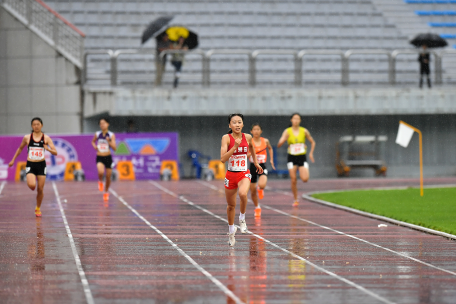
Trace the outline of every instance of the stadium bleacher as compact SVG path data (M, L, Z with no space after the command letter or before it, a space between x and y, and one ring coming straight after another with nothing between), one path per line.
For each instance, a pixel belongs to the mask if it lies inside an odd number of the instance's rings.
M49 4L87 34L85 50L140 48L140 37L147 24L159 16L168 15L175 16L171 24L182 24L199 34L200 49L341 49L384 49L388 50L410 48L407 37L377 9L372 0L321 0L299 1L294 0L274 1L238 1L198 0L194 1L176 0L149 1L145 0L122 1L118 0L48 0ZM387 58L368 55L356 55L350 62L350 82L356 84L388 84ZM214 56L211 62L211 83L242 85L248 77L248 59L245 55ZM313 84L340 84L341 60L335 56L306 56L303 67L303 82ZM259 82L269 85L293 85L293 57L267 55L259 57L257 65ZM120 84L152 84L154 70L153 57L123 55L118 64ZM397 69L399 83L416 83L418 69L414 55L398 57ZM201 56L187 56L182 81L182 85L195 85L201 82ZM455 6L452 1L424 1L406 1L412 11L451 11ZM109 78L109 62L104 56L93 56L89 64L93 76L97 73L99 81L93 81L88 84L105 84ZM425 18L424 23L441 24L450 23L451 14L433 15L423 13L419 16ZM442 29L442 34L453 34L446 25ZM172 74L168 72L164 83L171 83ZM148 42L145 46L154 47L154 42ZM141 75L133 80L128 75Z

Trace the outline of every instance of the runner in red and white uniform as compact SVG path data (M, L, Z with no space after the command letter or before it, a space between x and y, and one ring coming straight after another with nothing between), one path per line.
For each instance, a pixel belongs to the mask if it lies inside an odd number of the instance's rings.
M9 168L13 166L16 159L21 153L24 147L27 146L28 152L26 167L26 179L28 187L33 191L34 191L38 182L35 213L36 217L41 217L42 214L40 209L44 195L43 190L46 178L46 171L45 150L49 151L52 155L57 155L57 151L50 137L42 132L43 122L38 116L32 119L31 124L33 132L24 136L21 143L9 165Z
M253 202L255 206L255 217L261 217L261 208L258 202L258 198L261 200L264 196L264 190L267 183L267 179L268 171L266 167L267 157L267 152L269 151L271 167L275 170L273 158L273 150L271 145L268 139L261 137L262 131L261 127L259 123L252 124L251 133L253 135L252 144L255 150L256 155L258 164L263 168L263 173L261 174L256 173L255 167L254 165L252 156L249 154L251 164L250 170L252 175L250 188L251 196ZM258 196L256 195L258 190Z
M251 135L242 133L243 123L243 114L230 114L228 119L230 131L222 137L221 150L221 163L228 162L228 170L225 179L225 191L227 203L227 214L229 226L229 244L232 248L235 243L235 234L237 229L234 225L236 198L236 194L239 187L240 207L240 212L239 221L241 232L244 233L248 230L245 220L245 215L247 204L247 194L250 186L251 174L248 168L247 155L250 148L256 169L259 174L263 173L262 167L258 164L254 148L252 144L252 139Z

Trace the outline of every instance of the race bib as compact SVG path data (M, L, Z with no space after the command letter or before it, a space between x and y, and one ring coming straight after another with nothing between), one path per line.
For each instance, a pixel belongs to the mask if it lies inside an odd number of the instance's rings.
M105 140L99 139L97 145L98 151L102 153L106 153L110 151L110 148L108 142Z
M228 169L230 171L247 171L247 155L243 154L244 155L232 155L229 160Z
M257 155L257 161L260 165L261 164L266 162L266 155L262 154L261 155Z
M259 164L262 163L266 163L266 155L262 155L264 154L260 155L257 155L257 161ZM251 155L249 158L249 160L252 164L253 163L253 159Z
M41 147L30 147L29 150L29 156L28 156L30 160L38 161L40 160L44 160L44 153L45 149Z
M305 154L306 152L305 144L303 143L299 143L295 144L291 144L290 147L290 154L293 155L298 155Z

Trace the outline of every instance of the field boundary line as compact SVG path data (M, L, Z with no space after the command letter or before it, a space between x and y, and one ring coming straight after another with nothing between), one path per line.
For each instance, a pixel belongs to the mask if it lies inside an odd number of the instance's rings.
M302 195L302 198L310 201L316 203L341 210L371 218L391 223L396 225L405 227L409 228L423 232L440 236L447 238L451 240L456 240L456 235L451 234L439 231L421 226L397 220L387 217L363 211L353 208L333 203L312 197L311 195L315 194L328 193L334 193L338 191L332 191L330 192L313 192ZM399 188L397 189L388 189L391 190L400 190Z

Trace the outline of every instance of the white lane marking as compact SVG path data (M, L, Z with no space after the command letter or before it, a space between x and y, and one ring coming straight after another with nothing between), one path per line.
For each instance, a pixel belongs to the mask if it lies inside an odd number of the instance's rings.
M314 222L288 213L272 207L270 207L264 204L261 204L262 207L290 217L319 227L348 237L365 243L370 245L384 250L395 254L408 259L427 266L447 273L452 275L456 275L456 272L450 271L431 264L409 256L407 255L393 250L371 242L349 234L343 232L326 226L324 226ZM201 181L197 181L205 186L215 190L219 190L218 188L210 184ZM281 190L277 191L278 192Z
M77 252L76 246L69 225L64 211L62 206L58 190L54 181L53 186L55 195L57 200L62 217L65 227L70 243L72 251L78 271L83 288L85 294L86 300L88 304L94 304L94 300L84 271L82 265L81 261Z
M202 273L218 287L228 296L237 303L244 303L230 290L201 266L194 260L188 255L176 244L157 228L153 225L146 219L137 211L132 207L121 197L111 188L110 190L113 195L127 207L131 211L164 239L175 249L183 256L196 268ZM174 193L169 193L173 196L177 197Z
M6 181L3 181L0 186L0 194L1 194L3 190L6 183Z
M318 270L351 286L363 292L384 303L394 303L383 297L349 280L334 273L323 268L300 256L288 250L283 248L276 244L248 230L247 229L247 233L252 235L262 240L268 244L298 259L303 261L312 266ZM200 206L188 200L184 196L179 196L173 192L153 181L148 181L152 184L158 188L174 197L175 197L200 210L219 219L224 222L228 223L227 220Z

